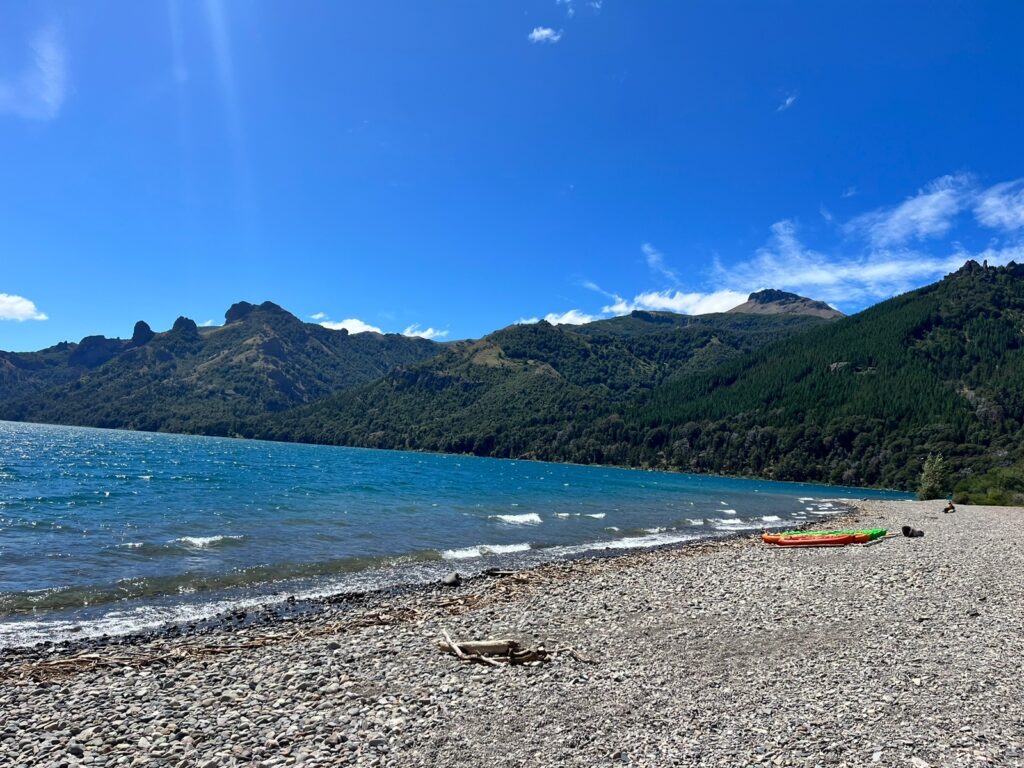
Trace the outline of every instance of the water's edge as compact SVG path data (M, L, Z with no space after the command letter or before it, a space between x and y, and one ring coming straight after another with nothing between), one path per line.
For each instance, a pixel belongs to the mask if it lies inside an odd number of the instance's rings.
M52 641L40 641L23 645L0 646L0 660L29 659L144 644L155 640L207 636L229 635L241 629L257 626L268 628L309 618L337 605L352 609L401 595L426 595L442 588L443 580L438 578L431 581L403 583L376 587L364 591L346 590L306 597L290 596L237 607L194 620L169 622L149 628L140 627L120 633ZM610 560L632 557L644 553L677 551L694 547L719 545L739 540L754 540L760 537L760 532L745 530L706 536L690 540L635 548L627 550L606 548L572 553L559 557L517 565L514 558L507 558L494 565L464 573L453 569L451 573L459 573L462 587L490 579L506 571L527 572L567 562ZM853 503L839 508L839 514L827 519L810 520L788 527L793 530L808 530L821 525L844 527L855 522L862 512Z

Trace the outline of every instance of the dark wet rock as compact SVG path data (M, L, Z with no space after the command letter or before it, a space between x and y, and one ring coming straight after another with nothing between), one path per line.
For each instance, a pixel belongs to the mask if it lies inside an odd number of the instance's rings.
M461 585L463 580L459 573L453 572L444 576L441 583L447 587L457 587Z

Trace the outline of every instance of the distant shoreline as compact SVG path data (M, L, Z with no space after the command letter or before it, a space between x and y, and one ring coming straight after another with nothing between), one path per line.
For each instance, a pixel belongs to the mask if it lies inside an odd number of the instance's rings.
M13 421L0 419L0 423L31 425L46 427L68 428L140 434L178 436L251 442L347 449L364 451L409 453L436 456L483 459L499 461L526 462L546 465L586 467L600 467L641 472L662 472L674 475L723 479L734 479L798 485L826 486L852 490L874 491L914 496L912 491L903 489L872 486L837 486L809 480L782 480L755 475L725 475L708 472L685 471L670 467L636 466L607 463L594 463L588 464L566 461L554 461L532 458L517 458L486 456L470 453L452 453L409 448L383 448L354 445L283 440L247 437L240 435L221 435L187 432L155 431L117 427L99 427L82 425L27 421Z

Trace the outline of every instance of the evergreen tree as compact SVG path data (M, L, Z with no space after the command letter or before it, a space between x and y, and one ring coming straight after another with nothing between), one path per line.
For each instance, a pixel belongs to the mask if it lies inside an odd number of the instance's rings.
M922 500L938 499L944 496L948 481L948 475L943 458L941 454L929 454L924 463L920 478L918 493L918 498Z

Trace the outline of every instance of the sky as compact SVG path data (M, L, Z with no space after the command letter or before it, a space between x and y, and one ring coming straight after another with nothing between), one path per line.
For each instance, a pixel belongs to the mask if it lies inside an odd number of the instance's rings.
M1024 3L932 0L827 2L703 0L394 0L390 2L226 0L64 3L0 0L0 350L31 350L93 334L129 337L136 319L165 331L180 314L215 325L234 301L274 301L310 323L449 339L476 337L519 321L583 322L643 308L698 314L728 309L763 287L796 292L852 312L942 277L968 260L1024 260Z

